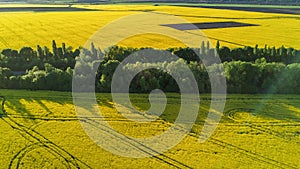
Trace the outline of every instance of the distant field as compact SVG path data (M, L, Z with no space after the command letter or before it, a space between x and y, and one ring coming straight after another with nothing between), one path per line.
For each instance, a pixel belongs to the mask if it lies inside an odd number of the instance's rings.
M72 7L91 9L96 9L101 11L68 11L34 12L30 11L8 12L0 12L0 49L9 48L19 49L24 46L30 46L35 48L37 44L44 46L51 46L51 42L54 38L58 44L65 42L66 44L74 47L83 46L89 37L93 35L97 30L112 21L127 15L134 14L141 12L154 12L162 15L169 14L181 17L193 23L208 23L233 22L259 26L242 27L212 28L203 30L203 33L209 37L214 45L218 39L221 41L221 45L232 47L247 45L254 46L257 44L262 47L266 44L278 47L282 45L289 47L300 48L300 15L254 12L225 9L218 9L187 7L143 5L76 5ZM165 36L151 34L139 35L127 39L119 43L119 45L137 47L151 47L163 48L183 46L183 44L178 41ZM17 7L27 7L24 5L2 5L0 8ZM192 34L197 32L194 30L182 30ZM37 5L31 5L30 8L37 8ZM61 7L68 8L65 6L52 6L50 7ZM180 23L170 23L165 24L181 24ZM48 6L43 5L44 8Z
M242 6L232 6L234 7L226 6L201 6L206 8L223 9L228 9L244 11L257 12L271 13L288 14L295 14L299 15L300 13L300 8L290 8L286 7L286 8L281 7L275 8L277 7L269 8L260 7Z
M199 3L201 4L187 3L177 3L173 4L169 4L172 5L176 6L193 7L203 7L207 8L224 9L229 9L245 11L260 12L272 13L291 14L299 14L300 7L296 5L293 6L289 5L269 5L249 4L205 4Z
M181 143L165 153L154 157L142 159L133 159L116 156L102 149L87 137L80 125L79 120L89 122L93 120L92 118L76 117L72 101L71 93L38 91L38 92L7 90L0 90L0 94L7 97L6 107L8 115L0 118L1 135L0 142L0 168L45 168L123 168L130 165L130 168L237 168L285 168L300 168L300 163L299 159L300 147L300 95L275 95L271 96L259 95L229 95L222 120L212 137L203 144L198 143L198 135L209 107L209 95L201 95L202 100L198 119L191 132ZM127 120L117 112L108 94L98 94L97 99L99 103L99 107L105 115L104 119L119 132L134 137L141 138L159 134L169 128L176 117L180 102L180 94L168 94L168 104L166 110L158 120L150 123L138 124L132 121ZM142 110L149 108L146 94L135 94L130 97L136 107ZM103 130L100 126L98 130Z
M117 110L109 93L96 94L97 105L103 114L103 118L88 116L77 116L75 110L71 92L7 90L0 89L0 96L6 97L5 108L6 114L0 109L0 168L124 168L231 168L300 168L299 156L300 152L300 95L228 95L224 112L218 127L210 138L204 143L199 143L199 136L209 110L211 98L209 94L201 94L201 103L197 119L190 133L177 145L165 153L147 158L139 159L121 157L107 151L100 147L87 136L80 122L95 125L95 131L108 131L98 120L105 120L119 133L136 138L145 138L158 135L169 129L173 124L178 114L181 98L180 94L166 93L168 100L165 111L155 121L147 123L137 123L125 118L125 114L137 119L142 115L146 118L151 116L145 113L137 114L135 110L122 106L124 112ZM56 40L58 46L64 42L68 46L76 47L85 45L86 41L99 29L105 25L122 17L139 13L153 13L163 16L173 15L186 19L204 32L210 39L214 46L218 39L222 45L232 47L248 45L253 46L257 44L262 47L266 44L277 47L282 46L300 49L300 15L251 11L229 9L228 5L222 9L160 5L156 6L148 4L86 5L75 5L71 7L64 5L23 5L19 4L9 5L0 5L0 51L6 48L19 49L24 46L36 47L36 45L51 47L52 40ZM121 41L118 45L134 47L147 47L164 48L184 46L182 42L164 35L148 33L137 35ZM164 24L156 25L158 29L163 28L199 35L197 31L187 25L170 20ZM150 106L147 94L130 94L131 100L137 110L147 110ZM144 153L151 154L154 150L142 144ZM136 145L141 143L133 141L127 144L137 149ZM197 106L187 102L189 108ZM117 36L121 32L112 32ZM101 39L106 42L111 39ZM127 22L129 26L134 24Z
M2 6L4 7L0 7L0 12L22 12L26 11L31 12L61 12L78 11L93 11L92 9L80 8L63 7L8 7Z

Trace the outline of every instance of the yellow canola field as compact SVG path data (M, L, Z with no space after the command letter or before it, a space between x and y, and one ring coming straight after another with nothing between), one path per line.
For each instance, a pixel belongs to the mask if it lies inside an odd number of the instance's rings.
M7 90L0 90L1 95L6 95L5 107L8 114L0 119L1 134L0 143L0 168L125 168L171 168L250 168L300 168L299 157L300 146L299 121L299 96L289 95L275 95L261 101L262 95L227 95L228 99L223 116L212 136L204 143L199 143L199 136L211 102L207 99L210 95L201 95L201 103L198 117L191 132L177 145L173 147L168 151L156 156L145 158L130 158L122 157L104 149L96 144L85 132L80 123L96 125L95 131L107 131L107 128L100 124L100 118L89 116L76 116L71 93L63 92ZM123 117L124 110L117 111L110 94L96 94L99 103L98 107L107 123L117 132L135 138L147 138L161 134L172 126L180 107L180 95L167 93L168 103L164 112L157 120L147 123L139 123ZM131 99L138 110L146 110L150 107L147 94L132 94ZM143 152L152 153L151 147L143 147ZM131 119L138 116L136 112L131 112ZM137 146L136 142L132 142L129 147Z
M257 43L261 48L266 44L270 46L274 46L278 47L282 45L289 47L300 48L300 18L298 15L276 14L228 10L212 9L189 7L161 6L145 5L79 5L74 7L97 9L100 11L60 12L0 12L0 49L8 48L19 49L24 46L29 46L35 48L38 43L41 46L51 46L51 41L55 39L59 45L63 42L72 47L84 46L87 41L94 33L105 25L122 17L143 12L149 12L162 15L171 14L182 18L192 23L211 22L240 22L250 24L256 24L260 26L206 29L202 31L211 41L214 46L217 40L220 40L221 45L232 47L243 45L255 46ZM150 47L163 48L184 46L181 42L172 38L156 34L147 34L143 35L139 35L128 38L120 42L118 45L136 47ZM184 32L199 34L194 30L189 30Z

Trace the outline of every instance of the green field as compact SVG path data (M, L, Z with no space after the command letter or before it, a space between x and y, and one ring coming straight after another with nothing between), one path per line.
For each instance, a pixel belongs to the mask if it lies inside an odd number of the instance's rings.
M55 39L59 45L64 42L68 45L75 47L84 46L87 40L99 29L105 25L119 18L133 14L150 12L162 15L171 14L182 18L192 23L215 22L240 22L250 24L257 24L258 26L211 29L202 30L204 34L209 37L214 46L217 39L221 41L221 45L232 47L243 45L255 46L257 43L261 48L266 44L270 46L274 46L278 47L283 45L289 47L300 48L300 41L298 37L300 36L299 26L300 24L299 15L252 12L231 10L170 6L162 4L161 6L154 6L149 4L139 5L127 5L75 5L74 7L100 10L99 11L61 12L32 12L28 11L18 12L0 12L0 22L1 26L0 31L0 49L9 48L18 49L24 46L29 46L35 48L38 43L41 46L50 46L52 40ZM163 48L183 46L183 44L171 38L155 34L147 34L134 36L120 42L119 45L137 47L150 47ZM198 32L191 30L185 32L193 34ZM17 7L26 7L26 5L11 5ZM0 8L8 7L10 5L2 5ZM109 39L103 39L103 41L109 41Z
M228 95L225 110L219 126L210 138L203 144L199 144L198 137L209 107L209 95L201 95L201 105L197 121L191 132L182 142L165 153L160 155L142 159L136 159L121 157L106 151L96 145L85 133L80 125L80 121L90 122L93 118L77 117L74 108L71 93L39 91L34 92L10 90L0 90L0 95L6 96L7 100L5 106L7 113L0 120L1 134L0 143L0 168L48 168L156 168L250 168L296 168L300 167L299 155L300 151L300 95ZM117 112L109 94L97 94L97 101L106 121L118 132L134 137L143 138L161 133L170 127L176 117L180 103L180 94L167 94L168 102L165 112L155 121L148 123L138 123L127 120ZM139 110L149 109L148 96L144 94L131 94L131 100ZM100 126L98 130L104 130Z

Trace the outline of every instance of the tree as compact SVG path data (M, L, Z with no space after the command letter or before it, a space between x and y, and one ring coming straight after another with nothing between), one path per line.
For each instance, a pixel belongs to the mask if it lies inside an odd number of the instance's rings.
M216 50L219 55L220 48L220 44L219 39L216 44Z
M55 40L53 40L52 43L52 51L55 58L59 57L58 56L57 46Z
M109 92L111 89L111 83L114 72L120 63L118 60L110 60L102 66L101 76L100 80L100 84L101 88L100 91L104 91Z
M63 57L63 50L60 46L58 49L57 47L57 55L58 59L62 59Z
M0 88L8 88L9 84L8 86L9 82L9 78L13 75L12 71L8 68L1 68L0 66L0 79L1 83L0 84Z
M25 58L25 59L27 62L31 60L32 58L36 56L35 51L30 47L25 47L21 48L21 49L19 53L20 56L24 58Z
M3 50L2 50L1 54L8 57L18 57L18 51L10 49L5 49Z
M227 84L228 92L233 93L256 93L258 92L258 88L257 88L259 80L259 67L258 67L254 64L247 62L238 61L234 61L232 62L225 62L224 65L224 70L225 76L227 80Z
M222 62L229 61L231 61L232 60L231 55L230 49L227 47L223 46L220 50L219 52L219 56Z
M278 80L277 84L278 88L277 93L290 94L299 94L300 92L300 64L296 63L294 63L286 66L284 71L280 74L281 78L279 79Z
M62 51L64 57L67 53L67 51L65 43L62 43Z
M47 60L51 58L51 54L49 48L46 46L44 46L44 50L43 48L45 59Z
M277 82L278 80L285 68L285 65L281 63L277 63L273 62L271 63L267 63L265 58L260 58L262 59L257 59L255 63L258 68L259 66L260 72L260 74L256 75L259 77L258 88L261 93L277 93L278 91L277 87Z
M201 42L200 54L203 58L204 57L206 56L206 52L205 43L204 41Z
M97 51L94 45L94 43L91 43L91 55L93 58L97 58L98 54L97 55Z

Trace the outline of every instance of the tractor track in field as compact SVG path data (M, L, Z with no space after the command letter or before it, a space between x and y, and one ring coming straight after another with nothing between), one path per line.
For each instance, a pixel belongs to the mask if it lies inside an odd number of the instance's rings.
M293 140L293 137L285 134L284 133L273 130L259 125L249 125L249 127L254 129L265 133L270 135L275 136L284 140L287 141L298 144L300 144L300 141L297 141Z
M256 161L259 161L266 164L271 165L274 167L279 168L297 168L296 166L292 166L292 165L281 162L265 156L237 146L230 143L225 142L212 137L210 137L207 141L217 145L225 148L229 148L231 151L240 153ZM226 123L223 125L230 126L244 126L251 127L254 129L258 130L258 129L268 133L269 134L271 134L271 131L261 130L263 129L256 127L266 122L249 122L253 115L253 118L256 118L256 114L255 109L243 108L235 108L224 113L225 117L229 119L238 124L230 124L232 123L226 124ZM243 112L249 113L249 116L242 116L238 113ZM277 123L274 125L282 125L282 123ZM300 126L300 123L295 123L298 125ZM264 124L267 125L272 125L270 124ZM290 141L289 139L286 140ZM289 124L284 124L287 125Z
M61 122L82 121L80 122L88 120L95 119L108 122L118 122L127 123L131 123L134 121L127 120L122 118L108 117L87 117L65 116L51 116L47 117L39 116L19 116L7 114L9 115L6 115L14 119L27 119L37 121L39 121L28 128L33 130L46 123L47 122ZM131 120L135 120L137 121L142 119L136 118ZM154 123L156 122L151 122ZM159 123L158 121L157 123Z
M126 122L130 123L134 122L130 120L140 120L143 118L136 118L129 120L124 118L106 117L99 117L95 116L93 117L89 116L85 117L81 116L77 117L78 116L48 116L44 117L46 116L29 115L31 116L23 115L16 115L9 114L5 115L13 119L28 119L33 120L50 121L63 121L61 122L70 121L82 121L86 120L97 119L102 121L113 122Z
M292 141L292 140L289 136L289 139L285 134L266 128L269 126L300 126L300 122L285 123L281 122L274 122L270 123L262 122L253 122L250 120L254 118L258 118L255 109L243 108L235 108L224 113L226 117L227 118L238 124L224 124L227 126L242 126L249 127L255 130L269 134L294 143L298 143L299 145L299 142ZM252 159L260 161L278 168L297 168L297 166L293 166L289 164L287 164L283 162L277 161L272 159L256 153L239 147L232 144L221 141L214 138L210 138L209 141L215 144L225 147L227 147L233 150L241 153L247 156ZM248 116L241 116L240 114L244 113L244 112L248 114Z
M236 122L240 122L242 121L246 122L250 120L252 120L250 119L256 116L255 111L255 109L243 108L236 108L231 110L230 110L224 113L227 118Z
M222 147L225 148L227 148L234 152L240 153L240 154L257 161L259 161L268 165L272 165L273 167L285 169L288 168L295 169L299 168L296 166L292 166L292 165L281 162L257 153L237 146L230 143L225 142L212 137L211 137L206 141L211 143ZM197 135L189 134L190 136L194 137L198 137ZM244 124L243 126L245 126Z
M255 130L274 136L285 140L294 143L300 144L300 142L298 141L293 140L293 139L296 134L292 135L288 135L285 133L276 131L269 128L267 127L276 127L274 126L281 127L293 127L300 126L300 121L286 122L274 122L270 123L262 122L254 121L251 120L251 116L253 116L253 118L257 118L256 116L255 109L236 108L226 112L225 114L227 118L231 119L233 121L239 124L226 124L224 125L231 126L244 126L249 127ZM240 112L244 112L251 114L245 118L244 119L237 115Z
M261 114L254 109L250 108L235 108L224 112L225 117L231 121L231 122L235 122L237 124L231 124L233 123L226 124L225 122L226 125L239 126L244 126L252 124L254 125L269 126L300 126L300 119L298 118L293 119L293 121L288 121L284 122L280 121L275 121L269 122L265 121L261 121L264 117L259 115Z
M8 112L4 109L5 98L2 98L2 111L3 115L1 119L2 120L7 124L14 130L18 131L18 132L21 136L33 144L28 145L15 154L11 160L8 167L9 169L14 168L19 169L23 158L29 153L36 149L40 148L44 149L57 158L60 158L64 160L63 165L67 168L72 168L71 166L75 167L76 168L80 168L80 166L84 166L86 168L91 168L89 165L79 159L75 157L67 151L44 136L38 132L27 127L19 123L12 118L7 115Z
M124 143L128 145L129 146L133 147L142 152L151 156L155 159L162 162L167 164L171 166L172 167L181 169L184 168L192 169L194 167L191 167L181 162L166 155L160 153L150 147L147 146L127 136L124 136L129 140L131 140L128 142L123 140L123 138L119 137L114 130L106 126L99 123L93 119L88 121L83 121L86 123L97 129L101 130L119 139L119 141ZM153 156L156 154L161 154L157 156ZM99 128L99 125L101 125L101 128Z
M227 143L223 141L221 141L212 137L211 136L208 140L208 142L210 142L214 144L218 145L225 148L230 148L232 151L241 153L242 154L254 160L256 160L262 162L266 164L271 165L274 167L286 169L287 168L297 169L297 167L278 161L275 160L264 156L259 154L242 148L229 143Z
M12 166L17 166L14 168L19 168L22 160L25 156L31 152L40 148L42 148L47 149L48 152L54 156L57 156L56 152L52 152L51 150L48 150L49 146L47 144L49 142L42 143L38 142L40 143L34 143L29 145L25 147L15 154L15 155L11 161L10 160L9 168L12 168ZM71 168L70 164L65 160L67 159L62 159L64 160L60 162L67 168ZM46 148L45 144L46 145L48 146Z
M158 156L154 156L154 154L160 153L155 150L143 144L128 137L126 137L130 139L130 142L123 141L123 144L124 143L139 150L140 151L149 155L153 155L152 159L153 158L157 160L161 161L175 168L193 168L172 158L165 155L161 154L162 158ZM96 119L100 118L83 117L81 118L72 118L71 121L76 121L80 120L81 121L89 124L96 128L114 136L114 137L118 137L112 129L108 128L105 127L107 126L101 126L99 129L99 124ZM29 152L34 150L24 148L19 152L15 155L10 164L9 168L13 168L11 166L18 161L17 164L19 164L22 159L19 159L25 157L24 152L27 151ZM28 129L28 131L24 131L23 129L20 129L12 124L9 124L12 128L21 131L21 135L26 138L29 133L29 136L33 137L33 134L37 133L36 131ZM54 150L51 147L57 148L55 144L51 142L50 142L46 139L45 143L41 144L42 146L39 147L35 146L33 147L41 148L45 148L49 151L53 152ZM67 163L72 162L73 158L72 160L68 159L63 156L58 152L54 152L55 153L59 156L64 158L64 159ZM121 122L119 121L126 122L131 122L127 120L114 120L112 121ZM56 121L61 121L60 119L53 118L49 120ZM15 124L16 122L10 118L8 114L8 116L9 120L14 122ZM63 119L62 121L69 121L71 120L69 119ZM38 139L40 144L42 139ZM72 166L76 166L73 161ZM31 130L34 133L30 134ZM10 121L6 121L7 124ZM118 138L121 140L122 142L122 138ZM100 119L103 120L101 117ZM49 119L45 120L48 121Z
M67 116L47 116L43 115L25 116L20 115L16 114L7 114L7 117L2 118L5 122L9 124L13 129L18 130L21 135L28 140L33 139L32 143L18 152L11 161L9 169L13 166L19 166L23 158L29 153L39 148L43 148L53 155L63 160L62 164L67 168L78 167L78 159L77 159L66 151L32 129L38 126L31 126L29 129L13 120L20 118L22 119L27 118L31 120L38 120L43 122L52 121L60 121L64 122L71 121L80 121L86 123L95 128L113 136L118 137L119 141L124 143L124 144L134 148L139 151L152 156L155 159L169 165L170 167L179 168L193 168L169 156L162 154L155 156L153 155L158 153L157 151L131 138L126 136L127 140L122 140L122 138L115 134L116 132L110 128L98 122L100 121L117 122L132 122L127 119L119 118L121 119L110 117L101 117ZM227 142L222 141L212 137L207 140L216 145L229 149L230 151L239 153L249 158L274 167L275 168L298 168L295 166L279 161L273 159L262 155L257 153L240 147ZM248 126L256 130L279 137L288 141L291 141L291 139L286 137L284 134L264 127L266 126L294 126L292 125L300 126L300 123L294 123L292 124L288 123L274 122L266 124L263 124L263 122L253 122L245 124L238 122L240 124L231 124L237 126ZM236 121L234 113L229 111L226 115L232 120ZM242 108L238 111L253 111L253 109L244 109ZM83 163L87 168L91 168L87 164ZM57 97L60 98L66 98L64 97ZM37 124L41 126L41 123Z
M229 143L224 142L214 138L210 138L208 141L219 146L228 148L235 152L238 152L254 160L259 161L266 164L271 165L274 167L279 168L290 168L297 169L297 167L286 163L275 160L271 158L266 157L260 154L242 148ZM139 148L141 146L146 146L144 145L140 145L140 143L135 141L132 143L128 143L128 144L136 147L135 144L138 144ZM147 149L148 149L154 153L156 151L148 147L143 147ZM107 129L109 134L113 134L112 133L108 131L111 129ZM144 153L144 150L140 150L143 151ZM98 125L94 126L97 127L97 126ZM100 129L103 130L105 129ZM87 123L89 123L88 121ZM164 155L163 157L165 157ZM159 160L161 160L160 158ZM180 166L179 168L181 168Z
M96 128L101 130L116 137L118 137L111 129L104 126L100 126L103 128L99 128L99 124L97 120L113 121L120 122L132 122L125 119L108 119L96 117L85 117L69 116L71 117L62 116L44 117L43 115L37 116L25 116L14 114L8 114L4 109L6 116L1 119L15 130L19 132L21 136L33 143L25 147L18 152L14 156L10 161L9 168L19 168L23 158L29 153L40 148L44 149L57 158L63 159L62 164L67 168L71 168L73 167L80 168L79 163L87 168L92 168L87 164L81 161L69 153L65 150L49 140L45 137L39 133L35 131L32 127L28 128L17 122L13 119L23 118L21 119L27 118L32 120L53 121L81 121L89 124ZM177 160L165 155L161 154L158 156L153 156L159 152L137 141L130 138L130 142L123 141L121 137L119 139L129 146L135 147L136 149L149 155L153 155L152 158L167 164L171 167L176 168L186 168L190 169L193 168ZM38 124L41 125L41 123Z
M27 127L20 124L11 118L9 117L5 117L1 119L15 130L17 130L24 138L33 143L33 144L29 145L25 147L16 154L11 160L8 168L19 168L22 160L26 155L28 153L38 148L42 148L59 158L62 158L69 165L78 168L80 168L79 164L81 164L81 166L85 166L87 168L92 168L82 161L78 159L72 155L67 151L58 145L52 142L44 136L36 131L28 129ZM31 146L36 144L40 146ZM36 147L33 150L32 147Z

